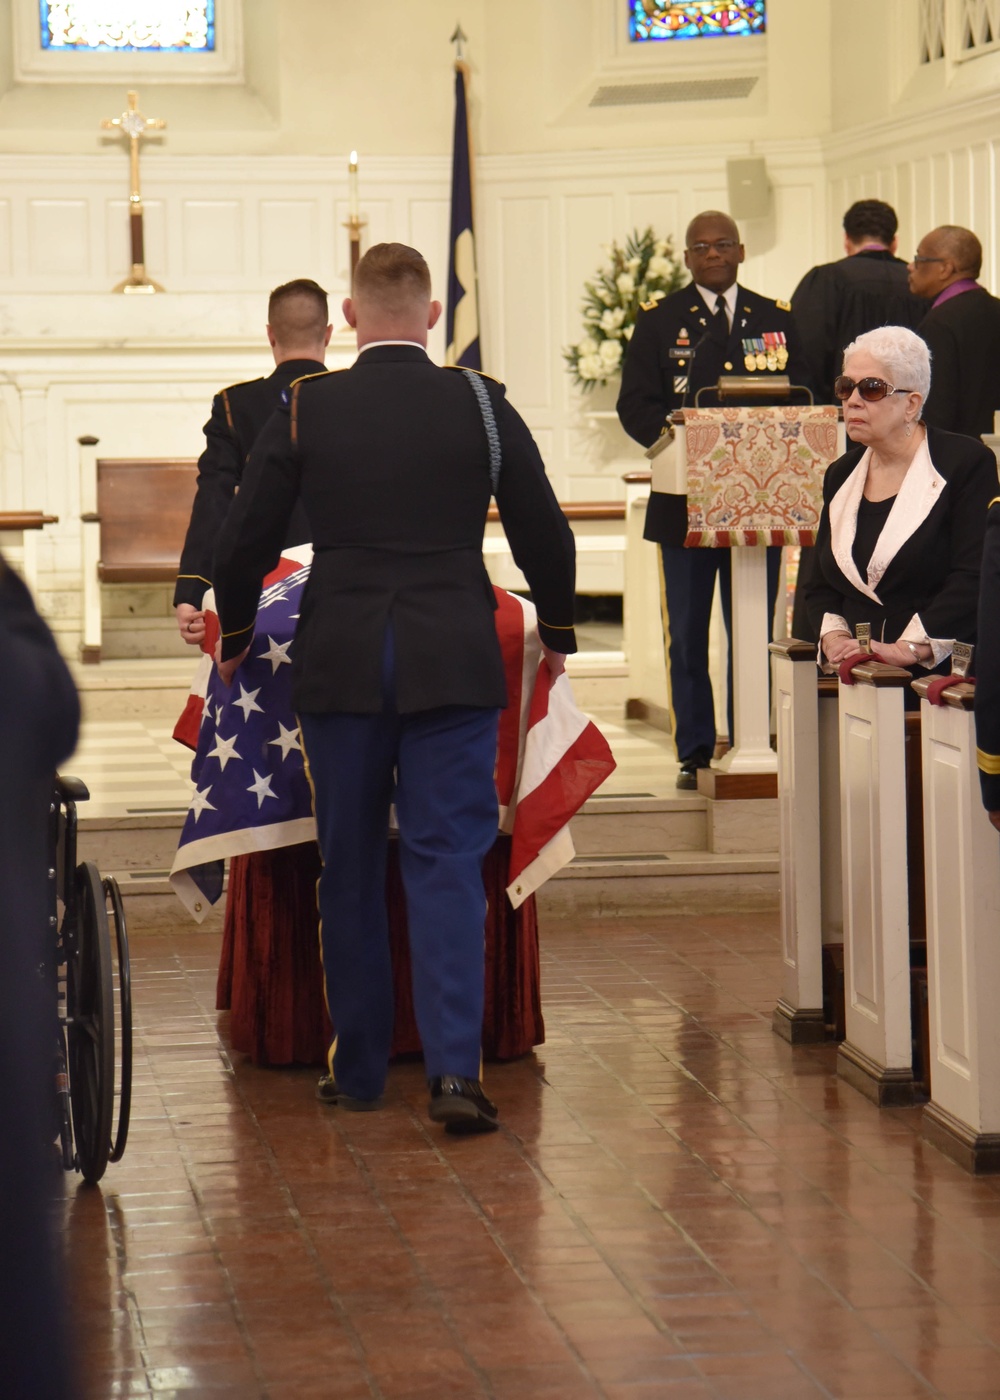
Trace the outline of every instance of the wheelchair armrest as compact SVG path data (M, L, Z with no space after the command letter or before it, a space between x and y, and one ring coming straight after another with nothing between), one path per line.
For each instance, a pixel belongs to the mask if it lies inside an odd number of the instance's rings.
M57 792L64 801L80 802L89 800L90 795L89 790L84 782L76 777L57 774L55 782Z

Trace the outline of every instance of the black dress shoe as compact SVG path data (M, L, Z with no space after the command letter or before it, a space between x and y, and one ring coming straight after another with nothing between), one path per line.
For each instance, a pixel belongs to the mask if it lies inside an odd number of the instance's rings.
M316 1098L322 1103L355 1112L371 1112L381 1108L384 1101L382 1097L371 1099L362 1099L349 1096L340 1091L333 1077L329 1075L323 1075L318 1082L316 1090Z
M697 774L699 769L708 766L692 763L681 764L676 780L676 789L691 791L697 790Z
M429 1084L431 1097L427 1110L432 1121L443 1123L448 1133L461 1135L491 1132L498 1128L498 1108L485 1096L480 1081L459 1076L447 1075L430 1079Z

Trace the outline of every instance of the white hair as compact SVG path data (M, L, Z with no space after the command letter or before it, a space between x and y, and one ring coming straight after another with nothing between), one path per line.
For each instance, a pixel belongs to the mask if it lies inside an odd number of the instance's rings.
M844 349L844 364L854 352L867 352L884 370L887 378L896 388L918 392L924 402L929 392L931 381L931 354L926 342L912 330L901 326L883 326L860 335Z

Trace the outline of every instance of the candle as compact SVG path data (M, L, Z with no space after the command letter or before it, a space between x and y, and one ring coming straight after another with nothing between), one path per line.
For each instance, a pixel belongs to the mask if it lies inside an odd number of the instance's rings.
M358 160L357 151L351 151L349 162L349 218L357 221L359 217L358 182Z

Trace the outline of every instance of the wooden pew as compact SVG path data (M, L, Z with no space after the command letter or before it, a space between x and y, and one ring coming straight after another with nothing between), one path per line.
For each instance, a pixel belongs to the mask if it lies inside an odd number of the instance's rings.
M80 654L83 663L100 663L102 646L101 584L169 583L174 581L194 499L197 475L197 459L120 459L98 458L96 437L79 438L81 453L83 632Z

